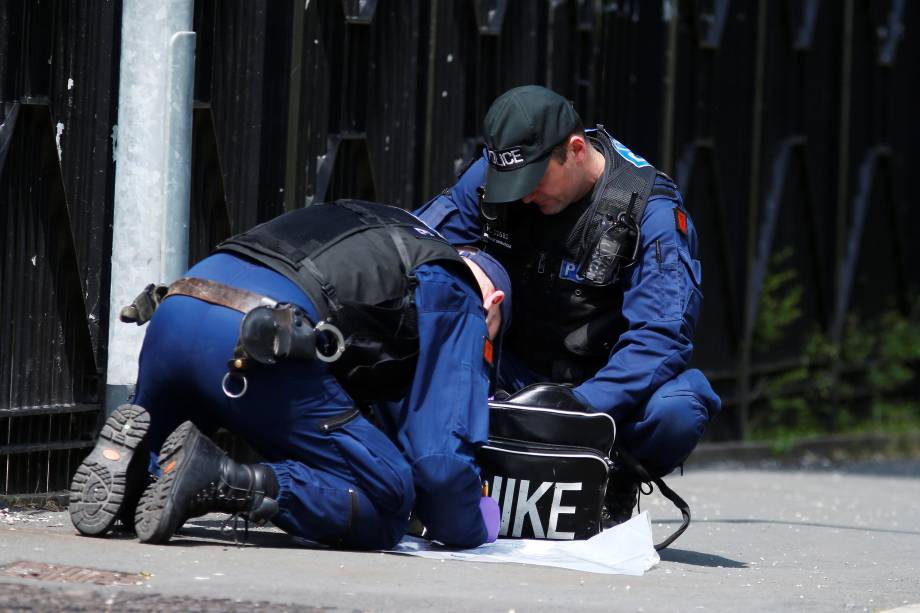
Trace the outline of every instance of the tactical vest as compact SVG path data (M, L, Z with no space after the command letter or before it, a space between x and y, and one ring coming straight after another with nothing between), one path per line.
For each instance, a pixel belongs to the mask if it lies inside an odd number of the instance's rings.
M391 206L355 200L341 200L331 203L314 205L287 213L222 242L216 250L245 256L283 275L298 285L309 297L323 320L340 328L346 340L344 354L329 366L348 393L357 401L394 400L404 397L412 382L419 350L419 343L414 300L415 279L413 271L424 263L437 263L452 271L474 288L479 288L475 278L452 246L408 212Z
M592 140L602 151L606 160L604 173L592 193L555 215L544 216L536 206L518 204L502 207L502 216L482 219L482 247L493 254L507 268L512 280L514 326L508 331L507 346L535 372L555 382L580 383L594 374L607 362L614 343L626 329L627 323L622 314L623 291L621 274L602 287L587 282L577 273L587 251L594 248L602 232L619 214L628 211L637 228L659 172L644 160L635 156L599 127Z

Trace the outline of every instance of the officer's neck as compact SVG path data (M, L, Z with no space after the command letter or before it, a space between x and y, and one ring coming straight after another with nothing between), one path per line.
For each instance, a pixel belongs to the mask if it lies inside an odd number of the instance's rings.
M586 149L586 157L583 165L584 171L583 178L584 176L583 188L577 200L581 200L588 196L595 191L598 182L604 174L606 164L606 160L604 155L593 142L589 141L590 145Z
M606 164L606 160L602 151L595 147L592 142L592 146L587 147L588 154L586 164L588 173L591 178L591 184L592 188L603 175Z

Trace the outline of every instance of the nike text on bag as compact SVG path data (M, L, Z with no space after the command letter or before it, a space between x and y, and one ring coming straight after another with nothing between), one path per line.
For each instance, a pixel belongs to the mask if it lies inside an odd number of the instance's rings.
M504 403L490 403L490 441L480 450L479 462L484 480L489 482L489 495L497 501L501 509L500 537L569 540L589 538L601 530L601 512L610 469L609 454L615 438L615 423L609 415L598 413L593 414Z

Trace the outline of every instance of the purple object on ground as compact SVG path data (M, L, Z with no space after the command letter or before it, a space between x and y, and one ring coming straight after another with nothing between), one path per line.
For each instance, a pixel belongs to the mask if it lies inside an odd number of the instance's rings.
M480 501L479 506L487 532L487 543L493 543L497 538L501 520L500 515L500 511L498 503L490 497L482 497Z

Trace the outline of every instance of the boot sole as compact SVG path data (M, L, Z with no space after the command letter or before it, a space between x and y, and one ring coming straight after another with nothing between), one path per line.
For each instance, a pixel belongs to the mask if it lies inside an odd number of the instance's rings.
M135 530L141 542L153 544L160 544L168 542L177 529L181 527L182 519L176 512L172 494L175 485L180 482L188 463L184 459L193 453L201 435L192 422L185 422L169 435L161 448L158 460L162 473L159 479L144 492L138 504L135 520Z
M145 443L149 428L150 416L142 407L134 405L122 405L113 412L106 421L100 433L93 451L84 459L74 475L69 492L69 511L73 525L80 533L90 536L98 536L106 533L121 513L126 493L130 486L129 474L135 451Z

